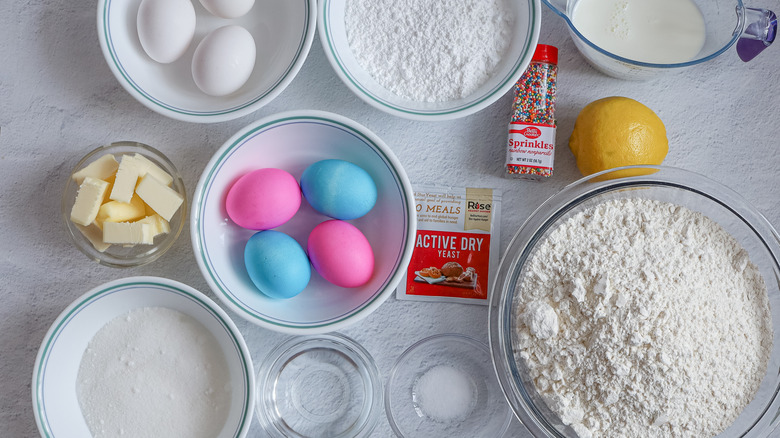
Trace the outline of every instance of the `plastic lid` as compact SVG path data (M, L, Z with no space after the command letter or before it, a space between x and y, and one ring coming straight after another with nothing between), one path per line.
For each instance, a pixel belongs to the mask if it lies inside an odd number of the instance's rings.
M410 347L399 357L390 374L385 393L385 408L391 427L399 437L426 437L471 438L477 436L498 437L503 435L509 426L512 415L502 393L492 366L491 357L486 345L466 336L458 334L442 334L423 339Z
M260 369L257 381L257 403L256 410L259 422L268 435L274 437L320 437L337 438L368 437L375 427L381 410L382 396L382 385L376 365L367 351L348 337L335 333L325 335L293 337L279 346L270 354Z
M532 58L532 61L549 63L557 65L558 61L558 51L557 47L549 45L542 44L538 44Z

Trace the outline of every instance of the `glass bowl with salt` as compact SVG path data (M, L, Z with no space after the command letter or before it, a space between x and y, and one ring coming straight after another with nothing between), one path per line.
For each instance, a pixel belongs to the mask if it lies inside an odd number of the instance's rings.
M392 430L400 437L423 436L469 437L482 436L498 437L503 436L510 424L511 412L502 395L491 364L487 346L469 337L459 334L439 334L424 339L409 347L397 360L390 373L385 394L385 407Z

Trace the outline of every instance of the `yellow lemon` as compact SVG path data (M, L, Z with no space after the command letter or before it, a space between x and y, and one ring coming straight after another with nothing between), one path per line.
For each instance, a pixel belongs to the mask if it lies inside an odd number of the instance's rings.
M657 165L662 163L668 152L668 141L664 124L652 110L638 101L624 97L607 97L590 103L582 109L576 120L573 132L569 140L569 146L575 157L578 168L584 176L612 168L631 165ZM606 178L614 178L644 174L653 172L633 169L610 173Z

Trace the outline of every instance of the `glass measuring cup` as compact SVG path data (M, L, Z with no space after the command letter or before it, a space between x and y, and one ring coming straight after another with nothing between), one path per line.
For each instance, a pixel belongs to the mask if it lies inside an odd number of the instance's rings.
M668 69L691 66L707 61L723 53L736 43L739 56L745 62L749 61L774 41L777 29L777 18L775 13L766 9L746 8L741 0L692 0L703 16L705 28L705 36L704 43L698 54L688 61L672 63L661 63L645 62L618 55L603 48L586 38L573 23L572 14L580 0L541 0L554 12L565 20L575 45L582 54L595 68L608 75L622 79L639 80L649 79Z

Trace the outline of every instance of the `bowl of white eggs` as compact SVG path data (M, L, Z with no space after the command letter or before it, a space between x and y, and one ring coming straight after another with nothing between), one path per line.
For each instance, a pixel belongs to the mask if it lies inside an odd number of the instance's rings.
M316 0L279 0L267 1L243 0L99 0L97 18L99 42L109 68L125 90L146 107L174 119L199 123L210 123L226 121L252 113L278 96L296 76L307 56L313 40L316 26Z

